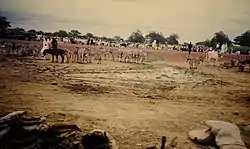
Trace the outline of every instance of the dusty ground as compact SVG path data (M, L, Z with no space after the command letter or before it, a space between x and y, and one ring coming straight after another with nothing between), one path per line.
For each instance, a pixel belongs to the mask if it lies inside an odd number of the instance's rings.
M172 53L164 52L159 54L151 54L150 61L145 64L131 64L114 62L107 60L101 64L53 64L49 61L41 60L36 60L5 58L1 55L0 70L0 112L5 113L15 110L27 110L31 112L35 115L47 115L59 121L64 121L78 124L82 129L87 131L97 128L104 129L110 132L115 138L122 149L140 148L144 148L151 145L159 145L162 136L166 135L169 140L177 136L178 140L179 148L196 148L187 138L186 133L192 129L203 127L199 122L210 119L231 121L238 125L244 130L243 135L245 141L250 140L250 108L250 82L249 73L238 73L235 69L225 70L220 68L200 66L198 70L194 72L178 66L187 66L183 61L176 62L171 60L168 55ZM175 64L179 67L169 65Z

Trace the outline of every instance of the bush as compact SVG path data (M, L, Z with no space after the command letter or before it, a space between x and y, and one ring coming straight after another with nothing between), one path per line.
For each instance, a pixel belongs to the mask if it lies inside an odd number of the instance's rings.
M244 46L233 46L232 49L233 49L232 52L240 51L244 51L245 52L250 51L250 47Z

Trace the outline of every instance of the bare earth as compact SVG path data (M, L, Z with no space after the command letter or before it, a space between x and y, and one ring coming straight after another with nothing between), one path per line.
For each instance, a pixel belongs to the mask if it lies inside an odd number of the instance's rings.
M104 60L102 64L69 64L51 63L50 61L40 60L17 59L0 57L0 111L2 114L16 110L26 110L35 115L47 115L59 121L63 121L78 124L83 130L88 131L95 128L104 129L110 132L114 136L121 149L138 149L147 147L151 145L159 145L162 136L166 134L168 141L177 136L179 148L196 148L188 139L186 134L189 130L204 127L200 122L209 119L230 121L235 123L244 130L243 135L244 141L250 144L250 82L249 73L238 73L236 69L229 69L227 70L210 66L200 66L199 69L193 72L188 69L181 67L186 67L185 60L185 54L181 53L161 52L159 53L155 52L150 54L150 61L145 64L133 64L114 62L110 60Z

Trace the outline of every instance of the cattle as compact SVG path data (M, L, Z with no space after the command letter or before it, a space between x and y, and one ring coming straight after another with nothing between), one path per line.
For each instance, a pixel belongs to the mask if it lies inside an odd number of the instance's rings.
M58 62L58 56L62 57L61 58L61 63L64 63L64 60L65 56L69 56L70 54L69 55L69 50L65 49L58 48L56 49L45 49L43 52L44 57L46 54L51 54L52 56L52 62L54 63L54 56L56 56L56 60L55 62ZM67 57L67 62L69 62L69 57Z
M101 53L98 53L96 54L94 59L97 60L97 64L101 64L101 62L102 58Z
M122 47L126 48L127 46L127 44L125 43L120 43L120 47Z
M239 72L243 72L245 67L245 64L243 63L239 63L238 70Z
M217 64L218 60L218 59L222 57L222 53L219 53L215 51L210 51L206 52L206 58L205 59L207 63L209 63L211 59L215 60L215 64Z
M198 65L202 62L201 61L200 57L196 58L198 57L190 57L188 54L186 61L189 65L190 69L197 69Z
M119 61L120 62L124 62L128 63L126 62L133 63L141 63L148 57L148 53L147 53L140 51L130 51L132 52L124 51L118 51L117 53L117 57Z
M76 50L74 55L77 57L77 62L83 64L86 59L87 62L87 53L86 48L77 48L77 50Z

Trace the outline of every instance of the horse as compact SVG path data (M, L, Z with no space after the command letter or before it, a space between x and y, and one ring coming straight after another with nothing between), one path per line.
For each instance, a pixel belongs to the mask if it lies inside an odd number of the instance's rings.
M52 63L54 63L54 56L56 56L56 64L58 61L58 56L62 57L61 58L61 63L64 63L64 59L65 55L67 59L66 63L69 63L69 60L71 56L71 54L70 50L58 48L56 49L45 49L43 52L44 57L46 54L51 54L52 56Z

